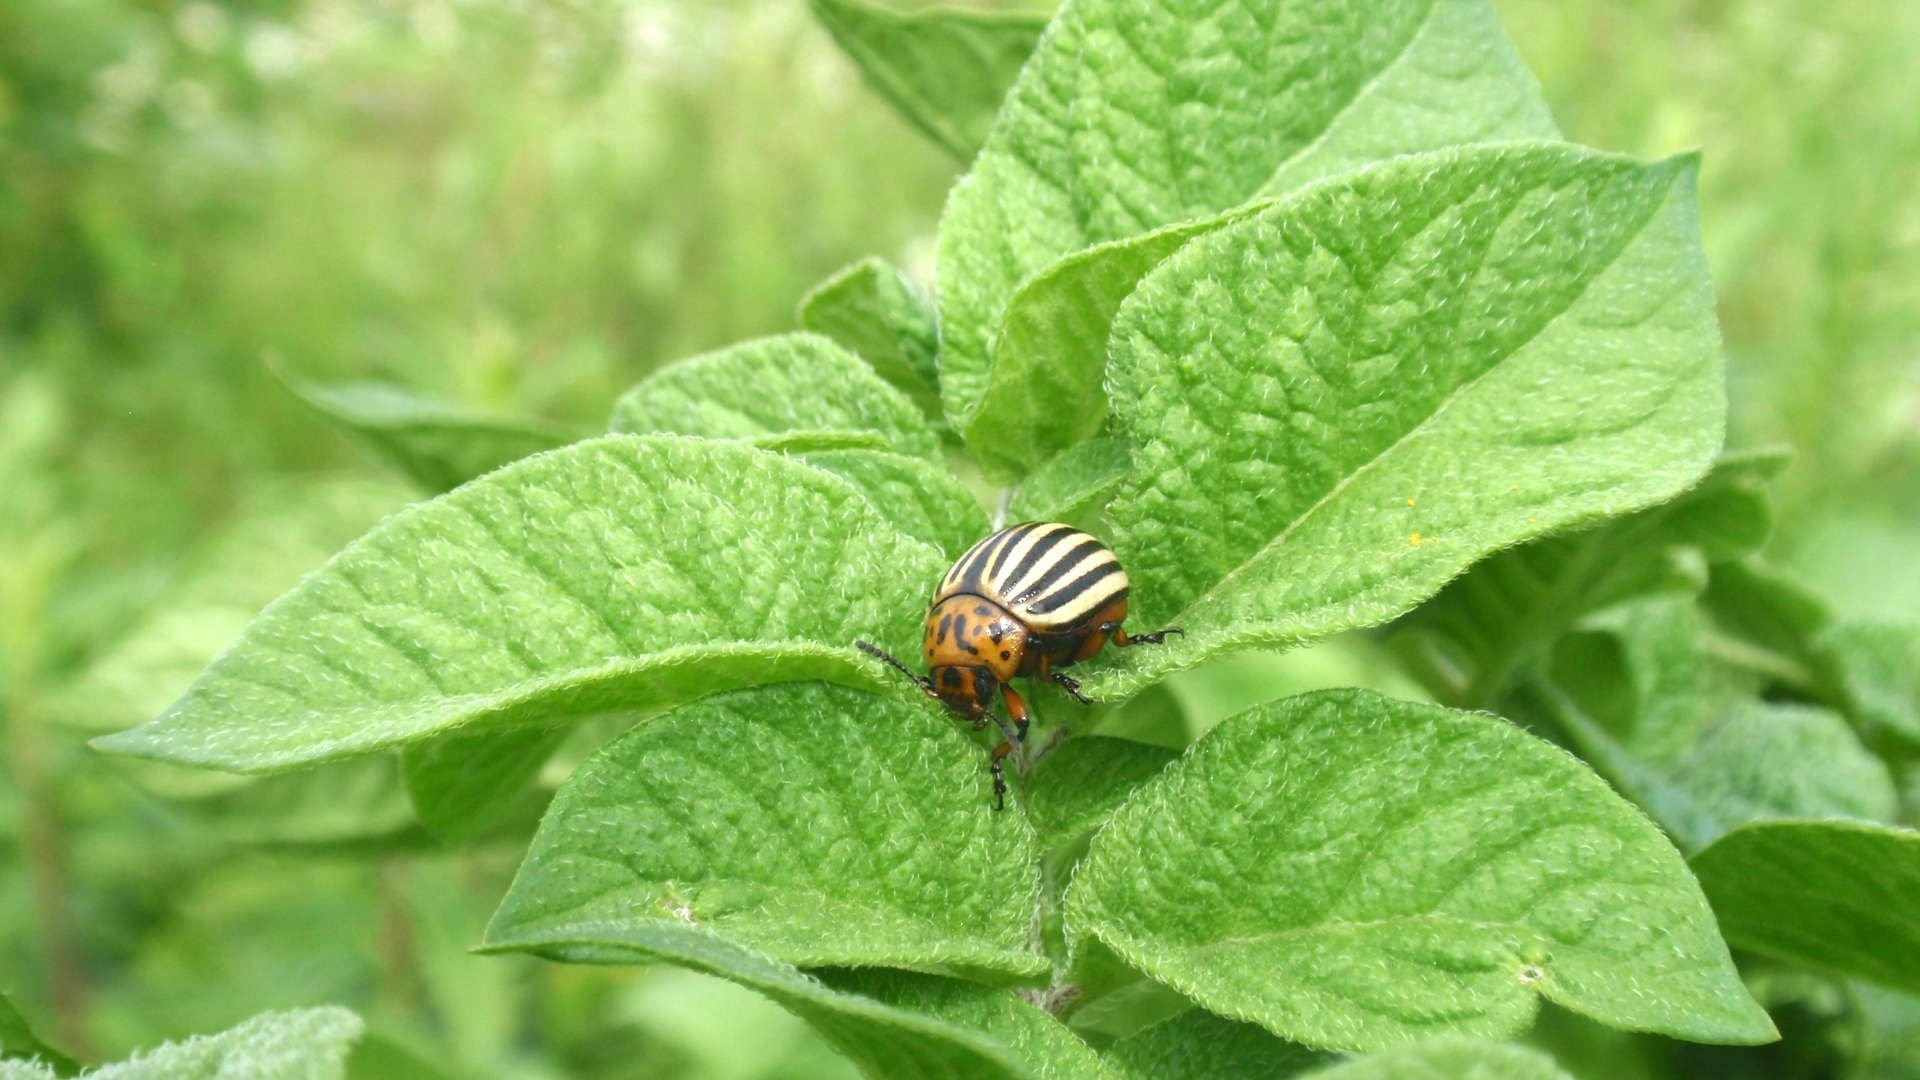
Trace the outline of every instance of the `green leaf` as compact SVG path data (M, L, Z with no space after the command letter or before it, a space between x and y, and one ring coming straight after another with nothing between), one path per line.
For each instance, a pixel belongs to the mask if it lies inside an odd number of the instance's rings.
M100 749L240 771L270 771L420 741L451 731L540 726L597 714L644 711L723 689L800 679L825 679L870 687L886 676L848 644L864 636L903 653L917 649L926 589L947 564L936 550L897 534L846 482L797 461L724 441L615 435L587 441L523 461L388 519L268 609L166 714L147 725L97 740Z
M1131 461L1130 453L1125 443L1115 439L1094 439L1066 450L1049 461L1022 482L1010 505L1010 516L1016 520L1071 521L1100 510L1126 477Z
M1122 739L1083 735L1069 738L1035 764L1028 779L1026 809L1030 821L1048 848L1066 842L1101 825L1139 785L1158 773L1178 755L1168 749Z
M939 1019L833 989L790 966L736 944L704 928L664 923L635 923L622 927L594 926L577 937L561 926L535 937L490 943L488 951L529 951L551 955L587 952L637 963L668 962L727 979L760 992L800 1016L871 1076L967 1080L1033 1076L1008 1047L982 1034Z
M1048 18L1036 14L935 9L910 13L895 12L857 0L811 0L815 16L860 68L870 86L895 106L903 116L962 162L971 159L982 145L1002 101L1044 30Z
M1237 1080L1244 1077L1280 1077L1297 1075L1328 1059L1325 1053L1281 1040L1257 1025L1237 1022L1199 1010L1191 1010L1112 1044L1104 1056L1122 1075L1147 1080Z
M1723 454L1712 471L1697 485L1670 502L1579 532L1542 538L1486 558L1395 625L1396 643L1431 692L1449 704L1481 708L1500 700L1516 672L1537 659L1589 612L1655 591L1694 593L1704 582L1683 561L1687 551L1717 562L1749 552L1767 538L1771 514L1762 486L1785 461L1778 454Z
M1819 639L1833 619L1825 600L1788 573L1753 556L1716 565L1701 600L1714 625L1715 652L1720 658L1805 693L1826 699L1831 691L1829 659Z
M1114 697L1230 648L1293 644L1394 617L1424 599L1470 564L1504 546L1669 499L1702 476L1718 449L1725 410L1719 345L1693 204L1694 162L1685 158L1652 165L1544 143L1473 149L1399 160L1309 192L1188 245L1152 273L1125 304L1114 328L1113 401L1134 450L1134 474L1109 510L1114 549L1133 578L1139 625L1181 624L1187 635L1161 648L1132 650L1126 666L1089 675L1089 693Z
M276 370L277 377L296 397L365 444L372 452L430 493L443 492L508 463L568 443L578 437L556 426L533 420L491 415L433 398L398 384L371 380L343 383L315 383Z
M911 280L883 260L871 257L843 268L801 297L795 316L804 329L826 336L867 361L883 379L902 391L930 417L940 417L937 362L938 330L930 301Z
M1823 821L1771 821L1753 823L1728 833L1692 859L1692 865L1729 942L1744 949L1843 976L1860 977L1910 992L1920 992L1920 832L1858 823Z
M862 971L830 972L821 976L829 985L978 1032L1008 1047L1035 1075L1050 1080L1100 1080L1114 1076L1092 1049L1052 1016L1010 992L932 976L893 971Z
M1076 0L1062 9L1018 81L972 169L950 195L939 230L943 394L948 414L989 460L1042 462L1099 417L1106 316L1151 264L1170 250L1165 238L1147 239L1142 250L1114 249L1025 297L1020 329L1001 332L1003 314L1016 290L1078 251L1226 210L1385 158L1465 143L1557 135L1537 88L1482 0L1367 0L1334 10L1302 0L1269 0L1192 10L1131 0ZM1048 378L1071 396L1036 399L1058 412L1065 433L1034 422L1027 398L1004 394L996 400L1012 408L1004 425L973 422L989 377L989 360ZM1053 334L1044 331L1047 312L1073 313ZM989 351L997 332L1008 353Z
M935 546L954 559L991 530L988 517L972 494L945 468L920 458L874 450L842 450L805 453L804 460L853 484L895 528L913 538Z
M335 1005L263 1013L221 1033L196 1037L146 1050L123 1062L101 1066L86 1073L89 1080L219 1080L241 1076L251 1080L339 1080L344 1077L347 1056L364 1031L364 1024L353 1012Z
M1687 866L1655 827L1571 756L1492 717L1397 701L1360 691L1329 691L1261 706L1222 723L1128 801L1096 837L1068 895L1068 929L1095 938L1143 972L1225 1016L1257 1022L1284 1038L1328 1048L1373 1049L1440 1035L1507 1037L1530 1024L1540 996L1612 1026L1702 1041L1752 1043L1776 1037L1766 1015L1744 990Z
M1851 711L1868 731L1889 733L1920 747L1920 623L1885 620L1859 620L1838 622L1819 636L1818 646L1833 659L1842 694Z
M1032 832L1019 814L995 812L983 753L934 708L843 688L800 684L756 689L705 699L641 726L596 753L565 781L488 933L489 942L535 938L560 925L577 938L663 922L702 926L783 960L805 966L889 966L1019 977L1043 975L1048 965L1030 944L1036 889Z
M164 810L190 824L199 836L230 844L273 848L348 849L403 847L423 840L402 783L398 763L390 757L370 757L277 775L236 777L147 762L123 763L141 767L135 775L142 784L171 799ZM155 771L165 769L177 774L171 783L155 779ZM197 792L191 788L197 778L201 786Z
M456 732L425 743L405 747L401 753L402 775L407 795L421 823L439 840L458 843L482 839L513 823L524 821L530 826L543 809L547 796L534 785L540 771L569 733L567 727L535 728L473 733Z
M1391 1049L1301 1074L1301 1080L1573 1080L1549 1056L1532 1048L1463 1039L1440 1039Z
M880 435L888 449L937 460L940 452L936 436L913 404L865 363L824 336L794 332L745 342L665 366L628 391L616 404L610 426L616 432L678 434L759 442L790 439L794 433L871 432ZM787 450L837 447L781 445Z
M36 1059L44 1065L49 1075L67 1076L79 1072L79 1064L39 1038L4 993L0 993L0 1059Z

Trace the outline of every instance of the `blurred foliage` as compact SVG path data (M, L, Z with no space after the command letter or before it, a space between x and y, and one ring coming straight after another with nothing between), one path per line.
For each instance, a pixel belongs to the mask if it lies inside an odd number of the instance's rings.
M199 551L251 507L327 474L385 475L273 379L268 359L304 378L394 380L476 412L536 415L567 427L595 427L616 395L662 361L792 325L794 301L834 268L876 253L927 279L934 223L957 164L872 96L800 2L318 0L160 5L117 0L12 0L0 9L0 732L0 986L47 1038L91 1059L234 1022L263 1009L336 1001L361 1011L397 1061L414 1052L481 1076L847 1076L849 1069L799 1022L750 992L682 971L621 973L468 955L517 853L440 854L405 836L262 845L201 827L83 744L74 691L193 576ZM1808 0L1495 0L1572 139L1644 155L1704 147L1703 214L1731 366L1735 445L1792 445L1771 553L1830 595L1842 617L1912 616L1920 600L1920 112L1912 107L1912 59L1920 54L1920 5L1898 0L1831 5ZM1386 660L1361 644L1341 644L1187 678L1174 690L1176 719L1118 716L1115 728L1211 723L1227 706L1328 683L1403 684Z

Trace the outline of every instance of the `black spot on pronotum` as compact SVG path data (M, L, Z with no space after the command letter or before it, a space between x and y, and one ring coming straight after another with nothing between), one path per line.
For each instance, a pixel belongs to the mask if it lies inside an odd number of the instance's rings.
M944 643L947 634L951 626L953 617L949 614L942 617L938 625L935 643Z
M1010 660L1011 654L1009 650L1002 650L999 655L1002 660Z
M984 605L975 605L974 614L979 617L984 618L990 617L992 613L990 609Z
M957 614L953 616L952 631L956 642L965 642L967 634L967 623L965 614Z
M1000 644L1005 635L1006 627L1001 623L997 621L989 625L988 633L993 643L996 645Z

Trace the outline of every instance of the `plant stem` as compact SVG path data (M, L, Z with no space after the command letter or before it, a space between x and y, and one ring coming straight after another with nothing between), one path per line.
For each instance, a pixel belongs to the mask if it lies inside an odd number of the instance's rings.
M45 988L53 1010L53 1026L65 1052L82 1061L95 1056L88 1024L90 992L74 936L71 915L69 866L57 797L46 777L45 749L39 717L16 698L5 723L12 774L20 796L20 831L44 956Z

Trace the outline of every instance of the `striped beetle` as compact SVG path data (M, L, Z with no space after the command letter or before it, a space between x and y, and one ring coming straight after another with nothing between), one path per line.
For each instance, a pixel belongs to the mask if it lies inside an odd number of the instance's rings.
M1054 681L1082 704L1092 704L1061 669L1094 656L1109 641L1117 647L1162 643L1167 635L1184 633L1178 626L1132 637L1123 630L1130 581L1113 554L1099 539L1065 524L1029 522L1005 528L978 542L954 563L935 592L924 622L924 654L929 673L923 677L869 641L854 644L902 672L926 693L981 729L991 719L1005 736L990 756L997 810L1003 808L1006 789L1001 761L1023 743L1029 723L1028 708L1009 683L1018 675ZM993 711L989 705L996 690L1003 695L1011 722Z

